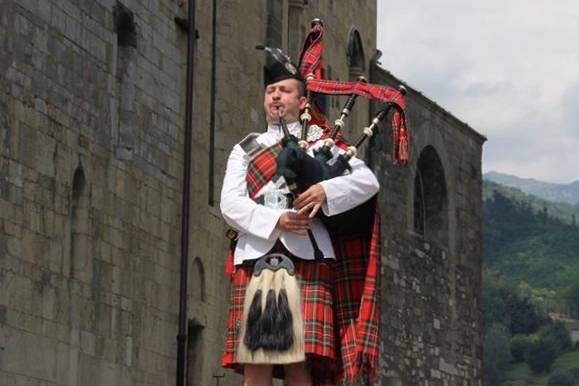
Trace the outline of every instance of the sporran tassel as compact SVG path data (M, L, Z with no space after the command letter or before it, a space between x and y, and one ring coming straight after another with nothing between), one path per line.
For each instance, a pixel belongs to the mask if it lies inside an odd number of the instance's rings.
M293 264L290 259L284 256L291 265L291 269L279 268L274 267L275 271L267 268L258 270L258 263L246 289L243 318L240 334L240 342L237 349L237 361L241 363L264 364L281 364L296 363L305 360L303 333L303 322L301 310L300 291L298 283L293 271ZM267 259L269 255L261 259Z
M269 289L266 299L266 304L259 323L260 324L261 334L259 341L259 346L265 350L273 350L277 348L277 343L276 338L277 333L275 324L276 320L277 308L275 289Z
M293 343L294 338L293 333L293 329L292 316L287 294L286 288L281 288L278 295L277 305L276 322L275 321L276 329L280 335L278 340L277 350L287 350Z
M244 342L250 350L255 351L259 346L259 341L261 332L260 329L260 322L262 315L262 292L259 288L253 297L249 310L247 318L247 328L244 340Z

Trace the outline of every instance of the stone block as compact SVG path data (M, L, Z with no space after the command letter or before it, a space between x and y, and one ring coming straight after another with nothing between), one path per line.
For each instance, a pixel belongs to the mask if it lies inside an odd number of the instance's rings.
M3 354L3 366L2 370L10 373L21 374L51 382L56 381L56 361L57 355L56 342L52 339L35 334L31 334L17 329L12 329L6 340L3 344L4 349Z
M53 177L54 175L54 164L53 160L56 144L54 139L45 136L36 129L24 124L21 124L19 133L20 137L19 141L20 145L19 153L21 157L20 161L26 166L37 171L42 174Z
M14 207L12 203L2 198L0 198L0 218L11 219L13 218L14 214Z
M80 348L82 353L85 354L93 356L95 355L96 339L97 339L95 335L90 332L86 331L81 331L80 338Z
M58 342L56 348L57 352L56 377L57 384L68 385L74 385L78 384L79 368L79 349L76 347L72 347L62 342Z

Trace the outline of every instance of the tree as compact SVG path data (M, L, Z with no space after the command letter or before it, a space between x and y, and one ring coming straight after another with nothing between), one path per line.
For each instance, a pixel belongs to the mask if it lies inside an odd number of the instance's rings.
M483 354L484 364L483 373L484 371L484 386L495 386L500 384L504 378L505 372L509 367L511 358L510 349L510 336L505 326L500 324L493 324L485 334L483 346L484 350Z
M533 345L533 340L529 336L518 334L512 338L511 343L511 350L512 362L515 363L523 362L527 360L530 351Z
M574 375L569 371L564 371L558 370L553 373L549 378L547 385L550 386L572 386L575 384Z
M528 363L532 371L536 373L544 373L549 371L553 363L557 356L557 350L552 340L548 339L540 339L539 341L532 345L528 358Z
M483 321L485 329L495 323L500 323L508 327L511 334L531 334L539 330L539 328L547 323L549 319L545 312L536 307L531 300L532 292L526 283L521 284L517 287L507 281L493 270L485 269L483 272Z
M549 340L553 345L556 351L556 357L571 349L572 345L572 342L570 337L570 333L563 322L559 321L556 321L551 324L545 327L541 331L541 340Z
M531 303L529 298L524 298L513 293L507 301L507 311L511 319L510 329L512 334L531 334L535 332L548 321L548 318L544 315Z
M508 286L501 276L489 269L485 269L483 272L483 325L485 332L496 323L499 323L509 327L511 322L506 307L506 300L509 296L509 290Z
M579 282L577 282L570 286L565 292L565 299L570 315L575 318L579 318Z

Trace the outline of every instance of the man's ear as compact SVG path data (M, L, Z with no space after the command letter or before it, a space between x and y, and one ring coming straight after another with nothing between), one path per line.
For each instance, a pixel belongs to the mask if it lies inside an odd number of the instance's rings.
M302 97L299 97L300 106L300 110L303 110L305 107L307 103L307 98L304 96L300 96Z

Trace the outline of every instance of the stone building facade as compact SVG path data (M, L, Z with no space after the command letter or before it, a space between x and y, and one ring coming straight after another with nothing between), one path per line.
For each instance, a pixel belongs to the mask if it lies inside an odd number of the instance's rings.
M390 161L392 143L389 130L383 130L373 138L368 161L382 184L379 201L383 220L382 280L383 334L382 360L385 371L382 384L390 386L423 385L433 386L460 385L482 385L481 250L482 203L481 192L482 187L481 168L482 146L486 138L406 84L408 105L407 116L411 132L411 164L407 167L393 166ZM394 86L404 83L376 64L377 56L372 61L371 82ZM372 106L372 112L377 112L380 106Z
M261 110L264 55L253 49L259 43L280 46L295 58L314 16L326 21L326 57L328 77L345 80L372 73L382 82L398 82L370 63L376 44L376 3L291 0L4 0L0 2L0 298L0 385L136 385L166 385L175 383L185 105L186 34L174 18L185 18L189 4L195 7L197 36L194 58L193 144L189 269L188 385L239 385L240 377L219 368L227 312L228 284L224 276L225 226L219 212L219 193L228 151L249 131L260 131L265 125ZM371 159L383 182L382 203L385 219L394 218L407 225L407 232L397 233L391 221L384 221L384 384L476 384L480 378L478 322L480 279L480 136L426 99L411 91L411 125L417 133L412 152L428 148L422 164L416 157L410 169L393 169L386 161L388 148L373 144L380 156ZM444 190L444 205L424 199L424 233L413 232L413 191L418 170L430 175L435 188ZM361 127L368 120L370 105L360 100L349 127ZM341 101L328 97L329 115L336 117ZM438 156L442 168L431 170L430 160ZM448 214L433 217L433 205Z

